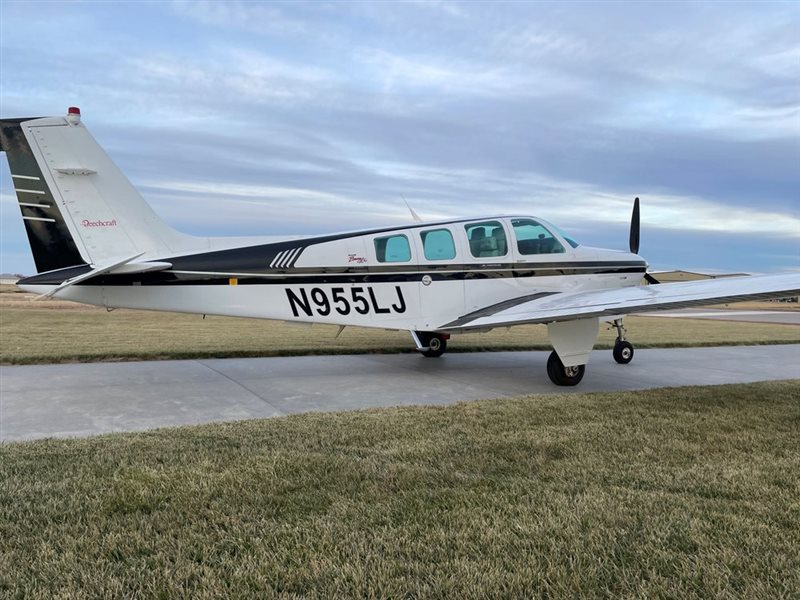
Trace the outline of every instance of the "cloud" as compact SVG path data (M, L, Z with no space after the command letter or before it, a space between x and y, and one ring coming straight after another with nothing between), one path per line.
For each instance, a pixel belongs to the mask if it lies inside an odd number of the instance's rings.
M535 75L530 72L526 73L501 65L491 65L450 59L446 62L438 61L428 56L416 57L403 56L391 53L382 49L366 48L357 52L357 59L372 71L372 77L377 81L381 92L388 94L421 89L435 90L437 94L462 94L480 96L500 96L510 94L521 94L528 95L537 88L533 86Z
M0 28L0 109L5 116L58 113L70 104L79 105L94 135L166 218L201 233L299 233L306 227L319 231L401 222L408 217L402 197L427 219L491 213L534 213L580 233L587 243L623 245L632 196L643 198L643 221L656 237L681 234L687 246L703 245L709 235L721 247L707 255L711 267L753 260L784 265L796 256L800 203L800 53L798 12L788 5L688 3L678 11L670 4L460 3L295 3L207 2L56 4L5 3ZM4 257L20 253L15 220L2 222ZM737 238L770 239L769 251L757 258ZM676 250L665 241L654 249L666 263ZM48 43L30 44L30 27Z
M221 27L230 27L260 33L265 33L275 35L300 35L308 32L308 27L303 20L289 16L285 11L281 10L279 4L260 2L248 2L236 1L218 2L211 0L190 1L182 0L177 0L172 3L172 8L179 16L193 20L208 26Z
M207 98L212 101L231 100L238 104L245 103L258 104L302 102L317 98L330 88L335 79L334 75L322 69L308 68L274 59L255 52L238 49L225 49L216 54L213 60L182 60L162 55L133 57L120 66L125 78L132 78L141 89L159 89L162 95L181 97L190 89L199 98Z

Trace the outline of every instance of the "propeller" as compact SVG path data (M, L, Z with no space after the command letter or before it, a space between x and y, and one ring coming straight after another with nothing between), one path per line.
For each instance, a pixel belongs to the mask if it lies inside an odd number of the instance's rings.
M640 208L639 199L637 196L634 201L630 230L629 241L629 246L631 254L638 254L640 243Z
M631 254L638 254L640 243L640 201L637 196L634 201L631 222L629 240L629 246ZM648 273L644 273L644 279L651 284L656 284L660 283L657 279Z

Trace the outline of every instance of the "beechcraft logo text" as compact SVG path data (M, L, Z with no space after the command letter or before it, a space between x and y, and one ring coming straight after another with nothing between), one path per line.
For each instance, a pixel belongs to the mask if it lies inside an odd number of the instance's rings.
M93 221L85 219L80 223L84 227L113 227L117 226L116 218L109 221L105 221L99 220Z

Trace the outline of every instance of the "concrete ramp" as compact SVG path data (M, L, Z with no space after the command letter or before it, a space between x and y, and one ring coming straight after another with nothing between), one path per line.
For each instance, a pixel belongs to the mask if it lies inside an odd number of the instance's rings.
M270 417L314 411L334 411L405 405L445 405L467 400L515 396L530 393L562 393L632 390L671 386L735 383L800 378L800 345L638 350L630 365L616 365L609 350L593 352L583 382L576 388L559 388L550 383L545 368L548 352L453 353L431 360L415 354L322 356L104 363L0 367L0 441L71 436L84 436L123 431L135 431L169 426Z

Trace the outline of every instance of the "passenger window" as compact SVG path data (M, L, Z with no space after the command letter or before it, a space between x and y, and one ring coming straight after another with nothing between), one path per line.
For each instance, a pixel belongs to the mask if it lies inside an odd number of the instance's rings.
M423 243L424 251L424 255L427 260L447 260L455 258L456 252L453 238L451 232L446 229L439 229L421 232L420 236Z
M550 231L537 222L531 219L513 219L512 223L517 242L517 247L520 254L525 255L530 255L560 253L564 253L565 250L561 243L556 239Z
M487 221L489 222L473 223L465 226L469 243L471 254L475 257L497 257L507 255L507 242L504 230L501 223L497 221Z
M377 258L378 262L407 262L411 260L411 254L408 240L405 235L397 235L389 237L377 238L374 241Z

